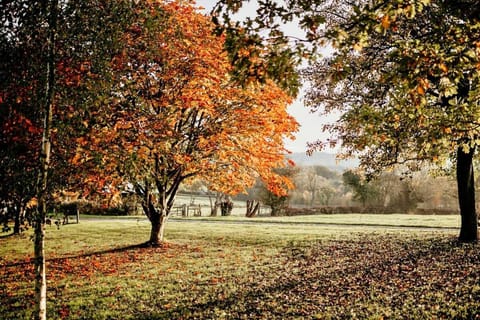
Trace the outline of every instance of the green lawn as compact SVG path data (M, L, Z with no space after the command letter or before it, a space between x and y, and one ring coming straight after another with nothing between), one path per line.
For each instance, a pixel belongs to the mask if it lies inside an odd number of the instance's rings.
M48 319L300 319L304 318L333 319L371 319L392 318L421 319L444 318L475 319L480 312L480 251L478 245L462 245L455 241L457 229L404 229L364 226L373 223L396 226L406 225L456 227L459 217L443 216L373 215L335 215L259 219L228 218L223 222L207 223L197 218L192 221L170 221L167 227L167 245L160 248L144 248L137 246L148 239L149 223L142 218L112 220L91 220L47 230ZM0 319L29 319L33 306L33 269L30 258L33 246L28 232L20 237L0 237ZM332 226L323 223L348 224L343 226Z
M387 226L408 226L433 228L437 227L454 228L458 228L460 224L460 215L434 215L380 214L320 214L318 215L290 216L291 217L255 217L253 221L258 222L288 223L299 224L303 223L312 224L334 224L366 226L370 225ZM196 217L180 218L174 217L178 219L216 221L252 221L252 219L238 216L229 216L227 217Z

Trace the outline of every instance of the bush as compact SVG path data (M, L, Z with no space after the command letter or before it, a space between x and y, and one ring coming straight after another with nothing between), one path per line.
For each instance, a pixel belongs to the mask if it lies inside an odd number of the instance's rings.
M96 202L90 201L80 201L76 203L78 204L80 213L90 215L94 215L117 216L125 216L129 214L128 207L122 206L106 207Z

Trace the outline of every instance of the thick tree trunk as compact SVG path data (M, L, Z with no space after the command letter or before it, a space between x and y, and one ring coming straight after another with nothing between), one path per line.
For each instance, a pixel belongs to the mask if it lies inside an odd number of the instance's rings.
M156 213L156 217L155 218L151 220L151 226L150 239L148 243L149 245L153 246L157 246L161 244L164 240L164 233L167 220L167 216Z
M459 238L459 241L464 242L474 242L478 240L478 227L477 216L475 206L475 193L474 180L473 157L475 149L471 147L468 153L464 153L462 146L459 146L457 153L457 175L458 195L461 218L461 226Z
M223 202L222 202L220 207L221 211L221 216L230 216L232 212L233 208L233 202L227 201Z

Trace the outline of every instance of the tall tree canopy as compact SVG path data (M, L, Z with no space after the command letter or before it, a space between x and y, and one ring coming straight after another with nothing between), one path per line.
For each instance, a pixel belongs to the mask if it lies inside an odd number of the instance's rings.
M360 2L349 10L338 11L334 26L337 36L336 49L331 57L312 66L306 73L311 86L307 96L308 105L327 113L340 110L341 116L337 122L326 127L338 141L344 148L347 154L359 154L363 166L372 174L393 164L407 164L411 170L417 168L422 161L429 161L441 166L449 165L456 160L459 201L462 216L461 241L477 241L477 220L475 210L472 158L479 140L479 79L478 58L480 43L478 17L467 10L460 10L449 1L423 1L413 2L406 8L398 4L379 1L372 3ZM321 147L324 142L319 142L312 147Z
M107 100L88 110L89 114L83 113L79 118L88 117L85 134L76 138L77 146L70 163L88 169L86 179L98 186L118 189L123 182L135 183L137 192L142 198L142 204L145 213L153 225L149 243L155 245L163 240L163 230L179 186L182 182L194 176L208 182L210 189L231 193L242 192L258 178L263 179L274 192L281 193L292 186L289 180L276 173L273 168L285 166L283 138L291 138L298 124L285 110L292 98L270 80L240 84L230 76L231 66L224 48L224 38L213 34L214 27L209 18L198 13L194 7L184 2L143 4L136 8L137 19L128 27L123 39L128 47L112 59L112 67L118 80Z
M0 2L0 57L0 142L1 146L0 159L0 174L4 182L0 188L0 202L15 205L17 210L24 207L26 202L35 196L40 153L39 147L41 143L45 111L43 107L46 101L47 65L50 59L55 76L53 97L53 148L52 161L54 170L50 170L49 192L56 187L68 188L75 179L76 168L69 165L67 149L74 148L74 140L68 138L74 133L84 130L81 119L74 116L105 97L105 93L112 84L110 61L123 45L118 36L123 33L126 23L130 17L131 6L130 1L100 1L64 2L56 10L56 26L52 60L47 53L48 26L50 5L48 1L44 3L18 0Z
M399 163L408 164L412 170L423 161L449 165L456 162L462 225L459 239L463 241L476 241L478 236L471 161L478 143L478 98L479 12L478 1L397 0L393 1L314 1L292 0L281 5L266 1L260 1L256 17L248 20L245 27L257 33L264 29L281 30L277 21L286 22L297 20L306 33L305 41L315 48L328 44L333 48L331 56L314 64L305 74L311 85L307 95L307 103L315 110L326 113L335 112L341 114L339 121L324 127L333 134L331 140L312 143L312 151L328 145L342 144L346 155L358 154L367 172L374 174L385 167ZM229 24L229 13L237 11L243 1L220 1L214 11ZM308 48L297 42L298 53ZM286 39L280 31L277 36Z
M44 71L45 56L42 52L39 43L44 43L46 30L41 23L45 16L39 3L33 4L22 9L22 3L12 2L1 2L0 7L0 38L0 97L0 174L2 182L0 189L0 202L3 207L7 207L10 216L15 218L14 232L18 234L26 205L36 194L36 185L39 163L39 147L42 133L41 110L40 106L42 101L46 75Z

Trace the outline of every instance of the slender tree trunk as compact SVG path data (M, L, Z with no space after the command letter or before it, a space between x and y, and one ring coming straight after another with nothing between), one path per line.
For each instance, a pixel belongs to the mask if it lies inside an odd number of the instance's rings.
M475 206L475 193L474 180L473 157L475 149L471 147L468 153L464 153L462 146L459 146L457 152L457 175L458 195L461 218L461 226L459 238L459 241L464 242L474 242L478 240L478 227L477 216Z
M43 215L44 209L39 209L35 223L34 253L35 275L35 290L36 304L34 318L42 320L46 319L46 289L47 291L46 282L45 255L44 246L45 231L44 214Z
M247 200L246 207L246 217L248 217L250 218L255 216L258 212L260 204L260 202L253 200Z
M218 212L218 207L219 205L217 199L218 199L218 195L216 195L215 200L214 202L211 195L209 195L210 209L210 215L213 217L217 216Z
M14 220L14 226L13 233L16 234L20 234L21 228L21 208L16 208L14 214L15 215Z
M34 220L34 256L35 278L35 297L36 302L34 318L43 320L46 319L46 293L47 289L46 282L45 257L44 243L45 239L45 228L46 206L48 179L48 172L50 167L51 136L55 75L54 71L55 63L55 41L58 0L44 0L44 7L48 15L49 32L47 42L47 59L46 70L47 76L46 80L44 106L44 122L43 133L40 156L40 164L41 164L37 186L37 194L38 202L36 216Z
M219 203L215 201L215 202L211 207L211 211L210 215L213 217L216 217L218 214Z

